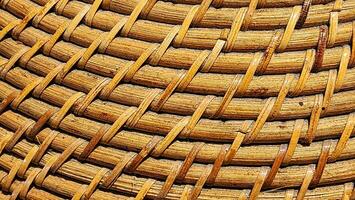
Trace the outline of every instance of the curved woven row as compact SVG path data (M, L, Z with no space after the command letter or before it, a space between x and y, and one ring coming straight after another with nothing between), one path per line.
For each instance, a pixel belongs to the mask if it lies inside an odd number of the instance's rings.
M16 177L9 190L11 194L0 194L0 198L4 199L8 199L16 197L26 198L33 199L41 199L45 196L46 199L55 200L64 199L72 196L78 191L83 191L83 185L69 180L67 180L61 177L49 175L43 182L44 183L37 185L40 187L45 187L45 190L38 189L34 187L30 188L24 197L21 193L21 188L25 183L25 181L21 181L17 179L24 177ZM12 163L18 163L22 160L10 154L5 154L1 158L7 171L0 170L0 178L1 180L6 177L9 173ZM97 190L94 194L90 196L90 199L110 199L114 198L125 199L130 199L129 195L125 196L123 195L115 194L104 192ZM26 178L31 176L38 168L32 168L23 176ZM64 186L70 186L68 187L62 187Z
M247 0L205 0L206 1L200 0L165 0L166 2L170 2L183 4L187 4L196 5L204 3L209 3L209 1L211 1L211 6L216 8L229 7L239 7L248 6L251 2ZM277 0L269 1L271 0L267 1L257 1L258 5L258 8L262 8L271 7L275 8L276 7L287 7L296 5L300 5L304 4L304 0ZM332 2L332 0L326 0L328 1L322 0L312 0L311 4L315 5L320 4L325 4L329 2Z
M92 178L97 174L99 169L96 167L80 163L74 160L70 160L58 170L59 173L70 177L80 177L80 180L89 183ZM135 190L138 194L140 189L145 182L144 178L135 178L123 175L121 175L112 186L112 189L124 192L131 192ZM353 185L348 183L341 186L333 188L323 188L315 189L309 193L307 192L310 197L314 196L313 192L317 193L318 192L322 195L327 195L322 193L322 189L327 191L328 189L330 195L334 198L340 198L338 197L349 195L349 191L352 191ZM211 191L202 191L201 193L202 197L208 198L209 195L214 195L223 192L223 196L228 199L234 196L240 196L244 194L247 194L251 191L245 190L221 190L212 188ZM32 145L25 142L19 142L14 148L14 152L19 155L24 156L28 155L28 151L34 147ZM270 198L285 198L285 196L289 196L291 191L291 196L298 192L296 191L288 190L283 192L280 191L275 194L275 197L271 192L264 193L266 194L261 193L259 197ZM181 193L183 193L184 188L180 186L172 186L171 193L168 194L167 198L179 197ZM0 158L4 166L8 169L10 164L11 159L13 163L14 158L4 153ZM163 182L157 183L156 181L155 187L152 187L152 193L147 195L156 195L162 187ZM51 158L56 157L57 154L53 152L49 155L47 154L42 157L45 163L50 162ZM123 184L127 184L135 186L135 188L129 188L125 191L119 186ZM59 141L53 140L54 145L66 145L63 141ZM78 169L80 169L81 173L86 175L85 177L76 175ZM132 184L128 182L134 181L139 183ZM63 195L70 195L70 191ZM52 176L48 176L48 178L53 180ZM49 132L45 128L44 132ZM11 133L5 131L7 135ZM100 195L105 196L105 193ZM47 182L44 180L43 184ZM76 151L80 151L78 148ZM4 133L4 130L3 131L0 133ZM30 168L28 171L31 172ZM46 184L44 187L47 188Z
M219 120L201 120L200 124L196 124L195 130L191 130L190 137L203 139L226 140L233 140L235 136L235 130L241 130L243 124L247 123L248 126L251 126L252 121L231 121L223 125ZM266 138L270 141L288 141L294 129L295 121L291 120L286 122L266 122L264 126L260 131L255 141L267 141ZM172 129L174 125L182 117L174 116L150 114L149 113L142 115L147 117L148 121L143 120L142 123L138 123L134 128L155 133L154 132L158 130L162 133L167 133ZM347 115L339 116L319 119L318 129L315 133L316 138L325 136L330 137L335 137L344 130L343 126L347 123ZM88 110L85 115L91 118L103 121L109 121L113 123L120 113L124 112L124 110L128 108L124 106L118 106L113 104L105 105L105 103L98 102L92 111ZM19 84L23 87L35 80L35 76L25 72L27 75L23 76L23 72L13 69L15 70L8 73L8 77L14 77L12 83ZM74 93L69 91L65 92L66 91L59 88L54 93L50 93L48 98L50 103L61 105ZM76 74L79 76L74 76L71 80L62 82L65 84L68 83L77 83L76 79L84 74L82 73L75 73L73 70L73 75ZM86 90L82 92L86 92L96 85L95 82L101 82L97 80L93 79L85 85L91 87ZM301 131L303 138L307 129L307 122L304 122ZM40 66L40 63L45 64L45 62L37 62L29 65L31 66ZM142 100L137 100L137 107L146 95L146 93L142 98ZM103 118L95 113L105 113ZM271 134L277 129L280 130L276 135ZM15 77L21 77L21 81L18 81ZM108 112L105 108L108 108L108 106L112 106ZM154 128L148 125L154 123ZM112 115L111 111L115 111L116 114ZM165 120L165 124L158 123ZM208 129L202 128L207 125ZM62 95L57 95L59 91ZM330 132L329 127L333 127ZM54 101L50 99L55 99Z
M254 92L255 93L254 91L251 91L250 93ZM234 95L238 95L238 93ZM280 82L279 84L281 84ZM310 86L311 88L312 86ZM252 82L251 82L252 85ZM265 89L265 90L267 90ZM281 82L281 81L280 81ZM156 82L155 83L156 83ZM275 92L276 93L276 92ZM287 101L287 100L286 100ZM294 107L295 108L295 107ZM303 108L302 108L303 109Z
M271 60L269 65L265 71L267 72L268 71L266 70L271 68L272 71L277 70L275 71L279 71L281 70L277 67L275 68L273 64L272 60ZM330 54L331 55L335 53L336 52L340 53L340 57L339 55L337 59L335 58L331 58L335 61L336 60L340 60L337 62L340 62L342 51L340 48L338 51L329 52ZM250 59L252 59L252 57L250 57L249 56L248 61L245 66L246 68L250 63ZM187 67L190 66L192 64L193 60L193 58L191 62L192 63L187 63L183 65ZM117 50L121 49L123 48L114 48L114 51L113 51L117 56ZM335 68L334 64L338 64L336 63L332 64L327 64L327 68L334 66ZM327 50L324 57L327 58L327 55L329 58L329 54L327 54ZM304 54L300 54L300 58L304 57L306 55ZM289 60L290 56L286 56L287 59L284 59L281 61L285 60ZM325 65L326 63L326 62L330 63L329 62L329 59L328 61L325 58L324 63ZM302 67L303 66L303 62L299 65L297 66ZM93 34L84 34L87 36L91 36ZM199 54L191 54L191 56L196 56ZM83 35L82 32L78 32L78 34ZM90 38L83 38L84 40L88 40ZM170 62L173 60L171 59L166 60ZM243 66L240 70L244 71ZM224 65L227 63L223 62L225 63L220 63ZM297 59L293 60L291 61L297 61ZM75 34L76 32L77 31L72 32ZM299 67L295 67L297 68L292 70L295 70ZM164 57L164 55L162 58L163 61ZM217 59L215 63L219 60ZM285 72L289 72L291 71L287 71ZM300 70L299 68L297 71ZM78 30L80 28L79 26ZM139 51L142 52L142 50ZM181 64L182 63L178 64L181 65ZM137 58L139 55L136 57ZM177 59L172 59L175 60ZM235 60L237 59L232 59ZM289 64L291 63L286 63ZM44 19L46 19L45 17ZM80 41L82 41L81 39ZM72 49L71 51L73 51ZM294 55L293 53L292 55ZM343 51L344 53L344 50ZM212 68L213 70L213 67Z
M143 12L144 17L150 20L166 23L181 24L187 14L193 9L194 5L186 5L172 4L161 1L158 1L149 3L154 5ZM292 7L287 8L283 7L282 9L273 8L269 9L258 9L254 11L253 15L250 16L250 24L247 28L269 29L281 26L285 26L293 9ZM201 21L196 23L197 26L208 27L230 27L235 16L235 12L240 11L237 9L231 9L227 8L215 9L211 8L205 12ZM304 24L305 26L314 25L319 25L328 20L329 14L332 10L340 10L337 3L336 7L333 2L323 5L311 5L308 12L307 19ZM105 9L109 9L117 12L121 12L128 15L140 1L134 1L126 2L123 0L113 0L111 1L105 1L108 3L103 4ZM351 12L353 2L350 0L348 1L344 1L343 6L339 7L347 10L343 13L339 12L340 16L348 14L349 20L353 19ZM267 16L278 16L278 18L272 20ZM300 14L301 10L301 6L299 6L298 11ZM247 10L246 6L245 10Z
M2 0L0 12L0 167L1 197L13 199L41 198L38 194L50 194L50 198L95 199L231 199L277 199L302 199L307 198L352 199L355 160L353 132L355 123L353 75L355 32L353 1L269 1L238 2L234 0L218 1L209 0L197 1L183 0L174 2L149 0L130 1L116 0L73 1L65 0Z
M65 193L61 193L62 195L69 197L73 196L77 190L81 189L80 185L73 182L69 181L50 175L43 181L42 187L44 187L50 191L55 193L56 192L60 193L58 190L65 185L70 185L69 190L65 190ZM321 188L316 188L306 195L307 198L311 198L320 194L324 196L324 197L333 198L349 197L349 192L353 186L351 183L329 187ZM281 191L273 193L272 192L262 193L259 195L263 198L272 199L278 198L279 199L283 199L286 197L292 197L298 191L290 190L285 191ZM214 192L218 192L219 194L226 193L222 196L227 199L231 199L235 196L242 193L239 191L233 191L223 190L219 191L215 189L210 190L212 191L202 191L202 197L209 198ZM117 197L121 199L125 199L124 195L115 195L108 193L101 192L100 190L96 190L90 197L92 199L109 199ZM10 162L16 159L17 162L21 160L17 159L10 155L5 155L1 157L1 159L8 170L11 166ZM144 184L150 180L135 180L139 182L135 184L136 188L131 189L141 192ZM27 197L39 196L39 194L35 191L30 190ZM70 169L74 168L76 162L70 162L67 168ZM95 171L91 170L83 170L87 173L95 175ZM156 190L151 193L148 193L146 197L153 196L156 191L157 192L158 187ZM129 180L128 176L122 180L118 179L118 182L124 183L124 179ZM186 188L177 188L174 190L184 191ZM50 196L47 198L60 199L58 198L53 198L54 195ZM89 183L90 179L84 182ZM13 185L18 185L15 181ZM129 191L119 191L122 192L131 192ZM37 192L43 193L41 190ZM170 197L174 197L173 193ZM243 192L248 193L248 190ZM176 194L177 198L180 195ZM120 183L116 184L119 185ZM37 198L41 199L40 197Z
M336 135L342 131L342 127L341 129L342 124L345 124L346 122L346 116L344 116L343 120L345 120L341 124L341 121L337 121L337 123L333 123L332 126L336 125L337 124L339 125L339 129L336 130L335 127L331 130L333 131L334 129L334 132L329 132L328 128L330 127L327 120L323 122L322 118L319 123L319 127L323 127L324 132L320 130L320 133L327 134ZM270 135L275 128L278 127L276 122L275 126L271 125L275 123L271 123L269 126L267 122L266 124L264 127L265 127L267 132L264 132L264 128L261 130L259 135L262 136L269 137L269 140L271 140ZM237 130L235 129L243 123L239 123L231 122L228 126L235 124L235 126L230 128L229 128L226 126L225 126L221 129L217 127L216 126L220 126L220 124L216 124L214 129L215 130L224 130L225 133L228 129L232 131L233 130ZM290 121L289 123L283 123L285 127L286 128L283 128L286 135L285 136L292 133L294 122ZM39 61L32 64L29 61L29 66L44 66L50 63L45 62L43 61L45 60L39 60ZM95 82L94 78L92 81L88 81L87 85L86 86L84 85L81 87L88 87L86 88L88 89L83 91L86 92L90 90L95 84L92 84L94 80ZM76 85L75 77L77 77L78 76L73 76L74 78L75 79L71 81L69 80L70 85ZM158 123L159 124L155 124L155 127L161 127L162 125ZM138 104L142 101L141 100L137 100L137 104L134 105L140 105ZM298 102L303 102L301 101L295 101L295 104L299 106ZM128 99L132 99L132 97L136 98L138 97L131 96L133 97L128 96ZM169 126L171 128L166 128L164 129L168 131L173 127ZM210 131L208 130L204 130L204 133L208 133ZM143 94L141 98L142 99L147 95L145 94ZM337 108L339 108L339 104L343 103L339 102L336 107ZM114 121L115 117L113 116L110 120ZM310 103L310 107L314 106L313 105L311 101ZM347 108L349 108L349 102L347 102ZM337 99L336 96L332 98L334 99L332 100ZM287 129L286 127L289 126L291 128ZM287 105L286 101L283 105ZM241 104L237 104L237 107L241 106L239 105ZM154 120L153 119L150 123L154 122ZM212 133L215 131L211 130L211 134ZM36 70L41 70L38 68L36 68ZM30 83L28 82L27 82L23 84L26 85L26 83ZM191 136L195 135L196 134L191 134ZM138 94L143 92L137 92ZM247 106L247 104L244 104L244 106ZM262 103L260 107L262 107L263 104ZM64 85L66 82L67 81L64 81ZM304 130L305 129L302 129L302 133ZM224 138L227 137L229 136L224 136ZM233 100L231 104L233 105ZM183 110L181 110L185 112L187 111ZM216 137L220 136L222 135L218 135ZM81 74L83 73L79 73L78 75ZM169 101L166 103L169 104ZM270 127L270 129L266 128L269 127ZM116 100L115 98L112 100ZM170 118L170 120L172 119L174 118ZM173 98L174 96L170 97ZM331 120L332 118L328 119ZM131 89L130 86L129 89ZM348 94L351 95L351 93ZM344 94L341 95L344 96ZM258 111L257 110L256 115ZM174 124L174 123L175 122L171 123ZM316 135L318 135L317 132ZM233 138L234 137L230 138L233 139ZM105 119L100 119L103 120ZM156 120L159 121L161 120Z
M251 163L252 165L269 163L270 165L274 160L276 155L279 150L279 145L272 146L270 145L263 146L249 147L240 147L233 158L231 159L231 163L242 164L246 165ZM73 116L64 117L62 124L65 130L73 134L78 134L82 137L87 138L93 137L104 124L93 122L95 121L81 119ZM136 132L124 132L124 136L123 138L117 135L117 139L113 138L109 143L117 147L123 146L135 149L144 147L150 140L153 137L149 135L143 135ZM315 162L318 158L320 148L321 150L322 143L315 142L309 147L300 147L296 148L293 156L290 162L294 163ZM28 113L36 119L38 119L48 111L54 108L36 100L27 100L18 108L24 111L22 113ZM179 143L174 143L161 155L178 159L182 159L186 157L193 145L188 143ZM198 156L202 161L213 162L221 147L218 145L209 144L200 150ZM57 87L51 87L49 91L45 90L43 94L51 99L59 99L55 96L67 97L71 97ZM349 139L346 150L345 148L339 158L347 158L352 156L352 147L353 140ZM98 113L94 110L99 110L99 113L107 113L106 116L110 114L99 107L95 106L93 113ZM8 90L2 90L3 98L12 93ZM349 123L351 119L344 115L344 123ZM151 114L147 113L147 119L155 121ZM84 128L89 125L94 129L89 131ZM266 149L269 154L258 153ZM167 119L160 119L159 121L170 121ZM193 137L194 132L191 132L189 137ZM10 87L4 84L3 83L3 88ZM41 112L37 109L41 107L43 108ZM93 115L84 114L84 115L89 117ZM305 122L299 123L299 125L304 125ZM116 112L112 106L111 111ZM89 110L94 108L90 105ZM235 138L238 134L233 134ZM343 129L338 132L342 133ZM10 73L8 77L12 77ZM64 98L62 102L66 102ZM115 118L114 114L111 118ZM299 139L303 139L301 135ZM132 142L133 138L137 138ZM317 134L317 137L322 136ZM83 129L77 127L84 127ZM252 158L249 157L253 154ZM334 145L336 144L334 140ZM196 126L200 127L201 125Z
M4 124L8 124L10 123L6 123ZM11 119L10 117L9 119ZM12 119L11 121L13 121ZM62 143L62 142L61 141L61 143Z
M42 199L44 195L45 196L49 198L47 199L54 200L63 199L58 196L52 194L46 191L37 189L35 188L31 188L28 192L26 196L27 197L33 199ZM9 189L11 191L19 190L20 189L16 189L21 187L21 181L15 180ZM11 194L7 194L2 192L0 192L0 198L3 199L9 199L11 198ZM8 175L5 171L1 170L0 171L0 179Z
M233 98L230 103L231 109L226 108L224 113L230 118L243 118L252 116L256 118L265 103L262 99L249 99L248 104L243 105L243 99ZM293 113L287 113L287 117L291 119L293 115L300 116L309 116L310 113L314 104L314 96L306 96L308 97L296 98L290 98L286 97L283 104L293 109ZM329 72L320 73L320 77L310 75L310 77L303 87L308 88L311 94L316 92L314 87L320 86L321 77L324 77L324 87L323 91L327 89L327 83L329 79ZM16 53L16 47L20 47L17 49L26 48L25 46L18 45L13 42L9 40L5 40L0 47L10 57ZM60 65L52 59L48 59L43 57L37 61L41 61L38 64L34 65L35 69L31 69L37 71L43 71L43 75L49 72L48 70L42 69L39 66L44 62L48 64L55 65ZM329 106L328 111L331 113L335 111L338 112L344 112L338 104L340 103L336 94L332 98L333 102ZM286 76L281 76L279 83L277 83L277 76L270 76L270 80L274 80L270 85L270 89L264 88L270 92L271 88L280 87L284 84L284 79L288 77ZM203 99L200 95L184 95L184 99L191 99L189 103L185 103L186 106L199 104L197 103ZM249 86L249 87L244 90L248 93L254 93L260 89L263 80L256 80L254 79L256 83L254 85L254 90L251 88L254 82L252 79ZM216 108L221 100L221 98L217 97L210 103L212 111L207 108L206 115L210 117L212 113L216 112ZM344 79L345 90L351 89L353 84L352 77L352 70L349 71ZM175 73L169 73L170 77L169 75L165 80L158 81L160 79L144 85L150 86L154 86L159 82L167 82L175 77L176 77ZM341 101L349 103L351 102L351 98L352 96L350 92L346 91L346 92L341 93ZM180 108L177 110L174 108L168 110L164 109L164 110L175 113L193 113L194 108L189 108L179 112ZM100 66L103 64L109 63L111 61L99 63L103 59L98 59L97 61L93 61L92 65L90 61L87 65L93 67ZM292 94L296 88L299 81L295 81L296 77L290 84L289 93ZM285 112L281 109L279 113L274 115L275 118L284 118ZM135 90L139 91L138 94L145 94L148 89L143 87L141 88L136 88ZM140 74L144 75L149 74L149 69L147 74L147 68L142 67L143 72L137 71L137 75ZM81 88L88 88L82 91L84 92L89 91L95 84L90 84L92 85L81 86ZM242 104L243 106L243 110L237 110L237 113L230 111L234 110L233 107L238 107ZM131 79L135 82L139 82L141 79L135 79L136 76ZM270 95L276 95L280 89L276 88L278 89ZM206 90L207 89L202 87L203 79L199 88ZM63 46L57 48L63 52ZM162 70L160 78L163 78L164 74ZM95 77L95 75L91 75L86 77L88 79L91 77ZM238 96L241 94L237 92L233 96ZM169 84L162 84L161 87L165 87ZM194 91L196 91L196 86L192 86ZM115 66L115 62L108 64ZM226 92L222 90L216 94ZM169 99L174 99L174 94ZM14 48L7 48L7 46L11 46ZM189 87L187 87L186 91L189 91ZM32 63L28 62L29 67ZM77 85L74 83L67 86L73 85ZM269 76L261 76L266 78ZM310 80L314 80L313 84ZM309 87L307 83L311 83ZM98 80L101 77L97 76ZM192 79L191 84L192 84L194 79ZM91 67L87 67L88 70ZM156 73L153 71L152 69L152 73ZM142 82L146 84L146 81ZM347 105L347 109L350 107ZM167 100L167 105L169 102ZM218 83L219 81L214 82ZM266 86L264 83L264 87ZM227 87L225 90L229 88ZM344 98L348 96L348 98ZM267 81L268 79L264 80Z
M194 48L205 48L212 49L215 45L218 39L223 40L227 40L230 34L228 30L224 29L213 29L189 28L182 39L179 43L175 40L171 42L175 46ZM266 49L270 42L276 31L239 31L235 29L235 34L234 42L230 44L232 51L259 50ZM147 22L144 20L138 20L130 29L129 36L137 39L161 43L168 34L175 26L159 23ZM283 43L287 44L286 50L303 49L317 46L320 28L315 26L314 28L307 28L300 30L296 29L283 37ZM122 20L127 19L127 16L111 12L97 10L98 11L92 20L92 26L98 28L108 31ZM328 46L335 46L350 42L352 35L352 22L346 22L344 23L337 23L336 29L332 32L336 31L336 34L332 34L334 41L333 45L328 44ZM30 10L39 5L27 1L11 1L7 4L7 8L11 10L15 9L17 14L23 17L26 15L26 10L20 10L20 6L25 6ZM83 4L77 1L73 1L68 3L66 7L62 10L64 16L72 18L84 7L89 7L90 4ZM41 21L42 24L48 24L59 26L66 18L59 18L54 15L46 15ZM91 40L86 39L76 43L82 45L89 45ZM98 36L98 31L92 31L89 37L94 38ZM53 27L48 30L52 31L59 27ZM278 51L285 51L279 47ZM76 38L74 35L68 39ZM107 21L108 18L113 20ZM306 36L307 40L303 40ZM111 51L107 50L108 54ZM91 31L87 29L84 31ZM60 23L54 23L58 21ZM143 43L142 45L147 45Z

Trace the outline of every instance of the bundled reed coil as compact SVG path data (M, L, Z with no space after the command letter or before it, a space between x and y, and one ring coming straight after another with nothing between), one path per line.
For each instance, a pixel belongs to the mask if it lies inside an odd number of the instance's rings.
M355 129L355 0L0 0L0 199L180 199L184 200L205 199L354 199L355 161Z

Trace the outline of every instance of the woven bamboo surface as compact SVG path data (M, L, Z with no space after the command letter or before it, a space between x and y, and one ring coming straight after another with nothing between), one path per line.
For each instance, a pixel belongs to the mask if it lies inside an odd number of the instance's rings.
M354 187L355 173L355 138L353 138L355 121L355 11L355 0L0 0L0 199L228 199L355 199Z

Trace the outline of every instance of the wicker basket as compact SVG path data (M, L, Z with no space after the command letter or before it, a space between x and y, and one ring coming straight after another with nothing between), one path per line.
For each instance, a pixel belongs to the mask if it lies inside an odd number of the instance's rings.
M0 199L238 199L353 199L355 172L355 138L351 137L355 130L355 70L351 68L355 63L355 6L355 0L114 0L0 0L0 181Z

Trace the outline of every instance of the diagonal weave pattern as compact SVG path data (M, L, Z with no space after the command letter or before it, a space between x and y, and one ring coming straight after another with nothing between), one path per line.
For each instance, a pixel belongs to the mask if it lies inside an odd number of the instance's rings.
M355 35L355 0L0 0L0 199L229 199L354 199L355 161L355 141L353 137L355 121Z

